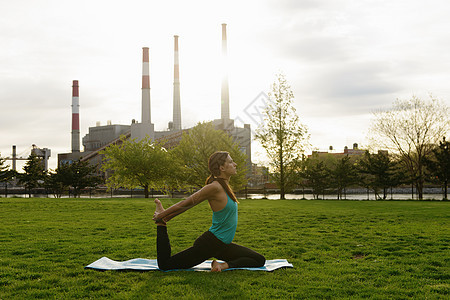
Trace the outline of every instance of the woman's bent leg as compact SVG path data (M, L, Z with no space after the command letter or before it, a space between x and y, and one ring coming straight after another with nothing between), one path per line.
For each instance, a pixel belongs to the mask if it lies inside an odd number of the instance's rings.
M215 248L210 242L207 234L204 234L195 241L193 246L176 254L171 257L171 248L169 238L167 232L167 227L163 226L157 226L157 254L158 266L160 270L181 269L187 269L199 264L212 256Z
M243 246L232 243L226 246L224 250L220 251L216 258L223 260L227 262L230 268L245 267L260 267L264 266L265 262L265 257L253 250Z

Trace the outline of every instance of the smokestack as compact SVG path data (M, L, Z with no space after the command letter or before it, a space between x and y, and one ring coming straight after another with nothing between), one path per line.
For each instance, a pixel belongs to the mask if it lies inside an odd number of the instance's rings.
M72 93L72 130L71 134L72 138L72 153L75 152L80 152L80 136L79 115L79 91L78 80L73 80Z
M149 64L149 48L147 47L143 47L143 58L142 81L142 123L151 123L151 117L150 96L150 87Z
M223 73L221 89L221 119L224 120L228 120L229 118L229 89L228 85L227 62L227 41L226 28L226 24L222 24L222 62L223 64L222 68Z
M16 149L16 145L13 145L12 148L12 170L15 171L16 171L16 162L17 158Z
M181 117L180 96L180 90L179 69L179 65L178 42L178 37L176 34L174 37L174 72L173 95L173 130L181 130Z
M142 80L142 119L141 123L136 122L131 125L131 139L135 139L140 141L148 137L152 141L155 137L154 128L154 124L151 123L151 111L150 92L149 57L149 47L143 47L143 57Z

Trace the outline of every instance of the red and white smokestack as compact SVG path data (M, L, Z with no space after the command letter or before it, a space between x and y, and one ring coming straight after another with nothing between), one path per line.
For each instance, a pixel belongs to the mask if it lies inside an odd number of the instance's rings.
M222 68L223 74L222 74L221 97L221 119L223 120L227 120L230 118L229 113L229 88L228 84L227 61L227 43L226 24L222 24L222 61L223 65Z
M178 37L176 34L174 37L174 72L173 95L173 130L181 130L181 117L180 96L180 90L179 69L179 65L178 42Z
M150 96L150 86L149 63L149 48L147 47L143 47L143 58L142 81L142 123L151 123L151 117Z
M73 80L72 93L72 130L71 134L72 140L72 152L80 152L80 134L79 113L79 91L78 80Z

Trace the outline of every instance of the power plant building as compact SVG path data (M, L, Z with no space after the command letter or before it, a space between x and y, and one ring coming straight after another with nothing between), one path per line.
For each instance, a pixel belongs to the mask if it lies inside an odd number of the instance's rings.
M79 114L78 110L79 104L79 88L77 79L73 81L73 93L72 106L73 114L72 131L72 153L66 153L58 154L58 165L65 162L69 163L78 159L89 160L91 164L101 164L101 156L98 152L111 144L119 142L122 135L128 138L140 140L147 136L152 140L159 140L163 139L167 141L166 146L171 148L177 145L181 139L183 132L189 131L189 129L182 129L181 118L180 84L179 71L178 45L178 36L174 35L174 71L173 94L173 120L169 122L167 131L154 131L154 125L151 121L150 82L149 57L149 48L143 47L142 88L142 99L141 104L142 120L140 123L133 120L130 125L111 124L109 120L107 125L101 126L90 127L88 133L83 137L82 142L85 152L81 152L77 146L77 140L79 144ZM221 119L217 119L212 121L215 128L226 132L239 146L241 151L248 156L247 166L250 176L252 167L251 158L251 131L250 124L245 124L243 128L234 126L234 120L229 118L229 91L227 74L226 70L223 70L223 78L221 88ZM226 24L222 24L222 53L224 61L226 61L227 51Z
M131 126L129 125L107 124L109 125L102 126L98 125L98 126L89 128L89 133L84 136L82 140L85 152L91 152L96 150L110 143L114 140L121 136L126 134L131 131Z

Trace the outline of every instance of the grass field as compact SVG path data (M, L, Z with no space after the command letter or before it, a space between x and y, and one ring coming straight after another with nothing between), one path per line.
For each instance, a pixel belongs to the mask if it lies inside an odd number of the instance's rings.
M269 272L232 271L220 273L198 272L157 272L111 271L103 272L83 269L86 265L104 256L117 260L127 260L133 258L156 258L155 228L151 221L154 205L149 199L92 199L0 198L0 299L67 298L208 299L212 298L247 299L282 298L311 299L362 298L385 299L448 299L450 292L450 202L427 201L372 201L242 200L239 209L239 224L235 242L250 247L263 254L267 259L286 258L295 268ZM173 251L177 252L191 245L195 238L210 227L211 216L207 203L203 203L172 220L168 225ZM163 203L166 207L178 200L164 199Z

